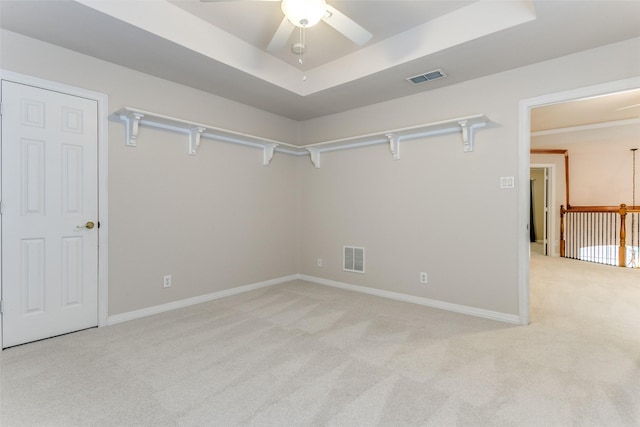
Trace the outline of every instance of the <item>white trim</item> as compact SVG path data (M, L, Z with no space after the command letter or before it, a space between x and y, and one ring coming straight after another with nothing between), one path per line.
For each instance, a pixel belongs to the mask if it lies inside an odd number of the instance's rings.
M530 135L535 137L540 136L556 135L575 132L588 131L611 128L614 127L628 126L640 124L640 118L631 118L633 119L628 119L591 124L585 125L566 127L534 132Z
M108 124L109 118L108 95L99 95L102 97L98 100L98 112L99 116L98 125L98 135L99 163L98 168L99 180L98 184L99 208L99 225L98 234L99 238L98 259L99 270L98 299L99 303L98 308L98 327L107 326L108 313L109 267L108 262L109 244L109 208L109 192L108 179L109 175L108 164L109 157L108 152Z
M21 84L28 85L97 101L98 119L98 219L100 226L98 233L99 244L98 251L98 317L97 321L98 327L107 325L108 307L108 188L108 118L109 114L108 95L76 87L6 70L0 68L0 80L6 80ZM2 327L0 319L0 342L2 342Z
M351 284L300 274L295 274L274 279L215 292L195 297L184 299L142 309L110 316L107 321L107 325L112 325L198 304L288 282L296 280L302 280L313 283L371 295L383 298L405 302L493 320L514 324L522 323L519 316L456 304L384 290Z
M640 77L631 78L565 91L522 100L519 103L519 141L518 145L519 167L518 228L519 241L518 248L519 311L521 324L528 324L530 317L530 296L529 267L528 198L530 173L530 113L533 108L551 104L627 90L635 89L640 87Z
M206 302L262 288L276 285L299 279L299 275L295 274L252 284L236 287L199 296L180 300L164 304L133 311L110 316L108 317L107 324L112 325L153 315Z
M547 234L549 249L549 256L558 256L559 254L556 249L555 242L557 237L556 232L556 215L558 212L556 206L556 164L530 164L530 168L548 169L549 173L549 195L548 208L550 212L548 217L549 221L547 225L548 229Z
M342 289L371 295L384 298L401 301L463 314L494 320L515 324L521 323L521 319L516 315L498 312L482 309L436 300L368 287L364 286L354 285L307 275L298 275L299 279L317 284L334 287Z

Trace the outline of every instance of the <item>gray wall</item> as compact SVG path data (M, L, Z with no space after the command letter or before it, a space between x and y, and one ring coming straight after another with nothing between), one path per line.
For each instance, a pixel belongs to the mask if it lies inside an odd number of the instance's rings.
M262 151L253 148L203 140L197 157L187 156L187 136L141 127L136 148L125 147L124 125L116 120L109 120L109 316L248 284L295 274L298 270L298 193L288 188L296 171L296 157L277 155L269 167L262 166ZM1 68L104 93L109 96L109 112L128 106L284 141L296 141L298 123L290 120L198 91L2 30ZM166 274L173 274L173 287L163 290L162 277Z
M518 311L518 189L500 190L500 176L518 176L518 107L520 99L640 75L639 39L436 90L311 121L299 123L207 94L4 31L0 67L108 94L111 111L130 106L293 143L303 134L307 143L483 113L494 122L493 128L477 131L475 152L464 153L459 135L446 135L403 143L400 161L393 161L387 147L380 146L323 154L321 170L313 168L308 159L277 154L269 168L260 165L260 151L221 143L204 143L197 157L187 156L185 136L143 128L136 148L125 148L123 124L114 121L109 125L110 269L110 315L242 285L298 273L516 315ZM345 243L366 247L367 274L343 273L340 258ZM162 274L174 274L174 287L162 290ZM418 272L429 272L429 286L419 284ZM325 260L322 269L315 266L318 256Z
M386 146L323 155L321 169L303 168L302 173L306 191L301 194L301 215L306 224L301 230L301 273L342 282L352 283L510 314L518 314L518 237L527 230L519 230L517 224L518 190L501 190L498 185L502 176L518 176L519 149L528 153L530 147L519 147L519 104L521 100L640 75L640 40L636 39L388 102L305 122L301 131L314 141L396 128L482 113L494 121L494 127L477 131L475 152L463 153L460 137L454 134L403 143L400 161L393 161ZM343 272L339 260L344 244L366 246L367 275ZM420 271L429 273L429 285L419 284ZM316 267L317 256L326 260L323 268Z

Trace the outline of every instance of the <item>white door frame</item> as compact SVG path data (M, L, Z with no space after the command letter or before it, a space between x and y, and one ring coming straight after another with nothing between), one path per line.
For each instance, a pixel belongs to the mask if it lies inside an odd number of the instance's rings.
M621 80L555 93L549 94L533 98L524 99L519 102L519 132L518 157L519 161L518 170L518 177L519 181L518 188L518 218L519 242L518 246L519 282L519 313L520 323L524 325L529 324L530 316L529 249L530 250L528 229L529 223L530 147L530 135L531 131L530 120L531 110L536 107L583 98L605 95L609 93L635 89L640 87L640 76Z
M529 169L545 169L548 173L548 195L547 206L549 210L548 219L546 227L546 235L545 237L548 241L548 256L559 256L555 246L556 238L556 187L555 189L556 181L556 164L531 164Z
M108 95L35 77L0 69L0 80L4 80L67 94L97 101L98 117L98 218L99 222L98 237L98 326L107 326L108 313L108 188ZM0 316L0 344L2 341L2 316ZM0 264L0 279L2 276L2 268ZM2 176L0 167L0 181ZM0 242L2 237L0 233Z

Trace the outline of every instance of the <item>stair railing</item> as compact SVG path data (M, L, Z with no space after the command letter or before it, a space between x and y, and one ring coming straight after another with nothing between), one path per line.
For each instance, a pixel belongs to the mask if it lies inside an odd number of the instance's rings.
M640 207L622 204L618 206L577 206L561 207L560 238L560 256L569 258L623 267L640 268Z

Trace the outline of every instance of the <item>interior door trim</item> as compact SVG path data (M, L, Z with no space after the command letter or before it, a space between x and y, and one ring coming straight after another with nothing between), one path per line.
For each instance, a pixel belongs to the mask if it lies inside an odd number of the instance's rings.
M527 326L530 321L530 282L528 229L528 190L530 169L531 129L530 117L532 109L538 107L555 103L578 99L591 96L599 96L604 94L637 88L640 84L640 77L633 77L625 79L612 81L585 86L520 100L518 110L519 110L518 176L518 228L520 232L518 236L518 271L519 311L520 323Z
M532 163L529 169L545 169L548 173L548 206L549 210L548 215L548 220L546 234L548 241L548 256L557 256L560 254L556 249L556 244L555 244L558 234L556 231L557 224L555 215L559 215L559 208L556 203L556 165L552 163Z
M108 95L28 75L0 69L0 81L7 81L63 93L96 101L98 114L98 222L99 226L98 233L98 327L107 326L108 310L108 233L109 229L108 208ZM2 316L0 316L0 344L2 341ZM0 264L0 281L2 276L2 268ZM0 169L0 181L2 176ZM0 285L0 297L2 289Z

